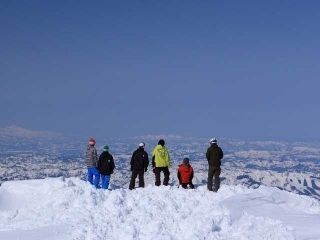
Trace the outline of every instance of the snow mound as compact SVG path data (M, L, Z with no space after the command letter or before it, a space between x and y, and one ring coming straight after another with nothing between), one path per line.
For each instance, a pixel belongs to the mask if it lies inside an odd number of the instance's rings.
M263 187L256 189L249 189L242 186L223 186L218 193L208 192L203 185L194 190L186 190L175 187L158 187L150 186L132 191L125 189L118 189L110 191L95 189L87 183L77 178L49 178L42 180L32 180L4 182L0 188L0 239L60 239L122 239L223 239L227 240L238 239L320 239L320 229L316 227L320 220L320 203L315 199L286 192L275 188Z

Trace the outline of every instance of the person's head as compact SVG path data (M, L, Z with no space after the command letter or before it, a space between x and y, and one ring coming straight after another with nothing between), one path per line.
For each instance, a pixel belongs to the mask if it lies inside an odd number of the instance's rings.
M91 137L88 142L88 143L90 146L94 146L96 143L95 139Z
M139 143L139 148L140 148L144 149L145 145L145 144L146 143L143 142Z
M105 145L103 148L104 153L105 152L109 152L109 148L110 149L108 145Z
M160 139L158 143L158 145L164 146L165 145L165 141L162 139Z
M189 158L185 157L183 160L183 164L189 164L190 161Z
M215 138L211 138L209 141L210 145L217 144L217 139Z

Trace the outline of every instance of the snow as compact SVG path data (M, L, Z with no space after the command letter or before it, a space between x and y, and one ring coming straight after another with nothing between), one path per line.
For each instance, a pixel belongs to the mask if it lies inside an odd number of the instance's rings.
M41 180L7 181L0 186L0 239L24 239L28 240L45 239L92 239L96 240L103 239L221 239L229 240L236 239L320 239L320 205L319 201L309 197L283 191L276 188L261 186L257 189L252 189L239 185L223 185L218 193L208 192L205 185L200 185L194 190L185 190L174 186L162 187L155 187L149 184L145 189L139 188L132 191L122 188L115 189L108 191L100 189L96 190L86 182L76 178L48 178Z

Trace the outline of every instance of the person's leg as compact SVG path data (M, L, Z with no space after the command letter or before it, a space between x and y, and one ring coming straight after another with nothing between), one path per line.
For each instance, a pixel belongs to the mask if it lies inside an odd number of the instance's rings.
M106 175L102 175L101 173L101 187L104 189L108 188L106 186Z
M93 175L92 168L87 168L87 178L89 183L92 184L93 184Z
M182 188L187 189L187 184L185 183L183 183L181 184Z
M213 173L214 173L213 169L209 167L208 174L208 176L207 187L209 191L212 191L213 179Z
M164 178L163 185L167 186L169 181L169 177L170 173L168 167L164 167L163 170L164 174Z
M192 180L189 184L190 189L194 189L194 184L193 186Z
M106 188L104 189L108 189L109 188L109 184L111 176L112 175L106 175L106 186L105 184Z
M154 171L155 175L155 184L156 186L160 186L161 182L160 179L160 175L161 169L157 167L155 169L155 173Z
M95 187L98 188L100 180L100 175L99 171L95 168L93 168L93 172L94 178L93 182Z
M138 176L139 174L139 187L143 187L142 188L145 186L144 179L144 170L140 171L139 170Z
M220 187L220 177L221 169L216 169L214 172L214 177L215 187L214 191L217 192Z
M137 172L133 170L132 173L130 182L129 187L130 191L131 190L135 188L135 180L137 176Z

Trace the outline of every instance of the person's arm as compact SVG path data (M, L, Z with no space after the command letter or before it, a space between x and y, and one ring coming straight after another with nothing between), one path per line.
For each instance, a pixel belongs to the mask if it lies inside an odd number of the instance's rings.
M191 183L194 176L193 168L191 166L191 173L189 182Z
M168 167L171 167L171 161L169 153L167 149L166 148L168 160Z
M145 151L146 156L144 160L144 168L145 172L146 172L149 165L149 158L147 153Z
M132 155L130 163L130 170L133 171L133 165L134 161L135 151Z
M156 167L155 160L155 156L153 154L152 159L152 167L155 168Z
M210 157L209 148L208 148L206 153L206 157L209 162Z
M97 167L98 161L98 156L97 151L94 147L93 152L93 161Z
M101 164L101 159L102 159L101 155L100 155L97 165L97 169L100 170Z
M177 175L179 182L180 186L182 182L181 181L181 175L179 170L178 168Z
M115 165L113 156L111 154L111 164L112 174L114 170L115 169Z
M224 155L223 151L220 147L220 159L223 159Z

